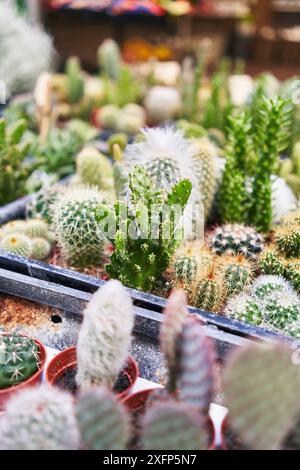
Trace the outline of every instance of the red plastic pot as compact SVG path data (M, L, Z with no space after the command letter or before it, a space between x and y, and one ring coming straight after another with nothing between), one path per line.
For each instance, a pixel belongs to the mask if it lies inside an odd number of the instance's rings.
M75 369L77 366L77 359L76 348L77 347L73 346L69 348L60 352L51 360L46 368L45 374L45 378L48 384L54 386L67 369ZM129 354L128 363L126 367L123 372L128 378L130 383L127 388L117 395L120 400L126 397L131 390L136 382L139 375L139 371L138 366L134 359Z
M130 411L133 416L133 420L136 421L135 428L138 429L138 422L141 415L145 413L146 409L146 405L150 394L158 389L156 388L142 390L126 397L122 401L125 407ZM210 434L210 440L211 444L209 445L208 450L216 450L216 440L215 427L213 422L210 416L208 414L207 419L207 424L208 430Z
M24 381L18 384L8 388L0 389L0 411L3 411L5 404L11 397L15 393L28 387L33 386L41 382L42 376L46 361L47 354L45 348L41 342L35 338L32 338L39 347L39 354L40 364L39 368L31 377ZM10 333L1 333L2 336L6 336ZM21 334L18 336L29 337L29 336Z

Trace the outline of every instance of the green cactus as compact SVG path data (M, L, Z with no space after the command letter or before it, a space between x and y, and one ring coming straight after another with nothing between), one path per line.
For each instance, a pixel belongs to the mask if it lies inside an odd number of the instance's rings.
M176 248L182 237L182 231L178 222L187 203L191 192L191 183L187 180L183 180L173 187L171 191L165 195L162 191L157 190L143 168L137 165L130 175L130 204L120 201L112 208L104 206L98 209L97 218L100 225L107 223L107 219L112 220L117 227L117 231L111 239L115 246L115 250L110 259L110 263L105 267L112 278L116 278L129 287L133 287L144 291L151 290L168 266ZM172 211L175 206L176 212Z
M49 226L44 220L40 219L28 219L25 223L24 230L24 234L30 238L42 238L47 239L49 234Z
M193 291L190 297L193 305L203 310L216 311L219 307L222 300L222 288L220 284L216 279L210 278L206 278L195 282L195 287L194 285Z
M195 278L198 268L198 264L197 259L193 256L189 256L183 255L175 259L174 265L174 270L175 280L181 282L185 285L189 285Z
M65 189L54 202L51 206L53 228L59 245L62 249L62 253L71 264L83 267L97 264L101 259L103 255L103 251L104 239L99 230L95 215L96 209L102 202L102 195L97 189L82 187L74 188L70 187Z
M0 339L0 389L4 389L18 384L28 379L36 372L37 372L40 365L39 350L38 344L32 339L24 336L12 334L5 335L1 334Z
M111 393L99 387L83 393L80 397L76 407L76 414L83 443L86 449L91 450L126 450L126 446L129 440L129 417L126 413L123 407L116 397Z
M98 59L98 63L100 68L101 74L102 74L112 80L116 81L119 77L122 64L121 53L119 47L115 41L111 39L106 39L99 47L97 53Z
M259 111L259 115L257 123L257 131L255 137L255 147L258 158L252 187L251 200L248 218L249 223L257 228L258 231L267 233L270 230L272 222L272 196L271 177L280 152L287 147L288 139L288 134L287 130L290 124L290 109L289 102L279 97L274 99L264 100Z
M77 348L77 369L76 382L82 391L93 385L103 385L112 388L116 382L119 374L126 363L128 358L134 319L134 312L131 298L124 287L117 281L113 280L108 282L93 295L87 307L84 312L84 317L83 324L79 333Z
M168 390L172 393L176 390L177 382L179 354L178 346L184 322L188 314L188 311L185 294L182 290L174 290L169 297L164 312L164 320L161 326L160 333L160 346L166 360L169 372L168 383Z
M288 258L298 257L300 254L300 224L296 223L294 224L290 224L286 226L285 225L278 227L275 231L274 236L274 240L280 252Z
M254 300L248 295L242 293L230 298L227 303L224 311L225 315L236 320L250 324L260 326L264 324L264 319L262 310L260 306L256 300Z
M111 135L108 140L109 153L112 155L113 155L113 146L116 144L118 144L121 150L122 151L123 151L128 143L128 138L127 134L123 133L116 133L112 135Z
M51 250L52 248L50 242L46 240L43 238L40 237L32 239L31 246L32 244L32 252L31 256L36 259L41 260L45 260L50 256Z
M254 296L262 300L273 295L275 295L279 292L283 292L288 293L290 289L290 285L282 276L270 275L260 275L251 286L251 291Z
M191 316L185 319L179 344L179 387L179 399L199 412L207 415L212 401L214 390L214 365L216 360L213 348L208 338L203 331L203 326L199 320Z
M32 242L30 238L25 235L21 233L15 232L17 233L11 233L8 235L4 235L0 242L0 249L7 251L16 255L30 258L32 255Z
M51 205L55 203L58 199L63 190L62 186L58 184L51 186L42 187L39 191L32 195L32 197L26 206L26 215L28 219L42 218L49 224L53 223L50 209Z
M8 235L12 233L24 233L24 230L26 223L24 220L15 220L8 222L1 227L1 232L2 230L3 235Z
M251 282L253 275L253 266L248 260L244 258L241 255L236 257L228 257L228 259L224 260L222 265L220 269L221 277L225 287L226 292L229 296L240 293Z
M284 275L285 277L297 291L300 291L300 264L299 260L295 261L291 260L285 265Z
M235 255L240 254L246 257L255 259L259 253L263 250L263 237L252 228L253 227L236 224L232 225L228 224L216 228L213 232L211 238L210 245L213 252L219 255L225 254L228 255Z
M86 147L77 155L76 162L77 173L80 179L81 183L88 185L95 186L99 187L99 189L106 190L112 189L113 185L113 173L112 166L110 162L105 155L101 154L96 148L90 146Z
M46 384L39 387L32 387L24 389L12 397L7 404L0 427L0 450L77 450L79 447L79 435L74 412L73 397L60 389L49 387Z
M195 413L193 409L182 403L170 400L153 405L146 413L142 422L142 437L143 447L148 450L204 450L208 448L208 434L204 420L200 414Z
M12 126L9 127L5 119L0 119L0 205L6 204L25 194L25 187L26 181L31 172L30 165L25 163L25 159L29 153L30 145L22 142L23 136L26 130L26 123L23 119L18 121Z
M300 197L300 176L298 175L291 174L286 176L284 178L287 184L292 190L295 196L298 198Z
M68 59L66 63L66 67L65 68L67 77L68 97L70 103L73 104L77 103L83 98L84 92L84 81L82 73L80 61L77 57L73 56Z
M276 247L271 245L271 246L266 247L260 255L258 261L258 265L261 272L266 275L277 275L282 276L285 272L285 260L278 251Z
M248 448L259 450L259 449L270 450L280 448L285 437L295 423L295 413L299 407L299 394L300 378L298 368L291 360L291 351L288 345L272 343L264 344L248 345L235 353L225 367L224 382L225 402L229 409L229 424Z
M101 126L105 129L116 129L117 123L118 114L120 113L120 108L117 106L113 104L109 104L102 107L101 106L99 118Z

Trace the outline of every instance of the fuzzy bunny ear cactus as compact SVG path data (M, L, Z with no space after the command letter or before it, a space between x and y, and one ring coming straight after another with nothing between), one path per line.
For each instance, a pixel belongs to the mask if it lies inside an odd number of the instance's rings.
M92 385L102 385L112 388L117 380L118 376L128 357L134 320L134 312L132 302L130 296L120 282L113 280L108 282L95 293L89 303L84 313L84 320L79 335L77 347L77 371L76 380L79 387L83 390Z
M299 366L294 364L292 360L292 351L286 344L268 344L250 345L235 353L227 364L225 369L224 388L226 403L229 409L229 419L230 425L248 448L260 450L271 450L280 448L285 437L295 423L300 407L299 393L300 379Z

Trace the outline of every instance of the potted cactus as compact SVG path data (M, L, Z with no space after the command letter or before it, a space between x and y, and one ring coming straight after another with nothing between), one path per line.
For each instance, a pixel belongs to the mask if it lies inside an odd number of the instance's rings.
M12 395L20 390L38 383L41 379L46 360L46 351L43 345L36 339L20 334L16 334L0 333L0 409L2 409L5 403Z
M93 296L84 312L84 320L79 335L77 347L69 348L55 356L46 368L46 379L49 384L68 388L75 392L78 389L82 391L93 385L104 385L114 390L120 398L124 396L130 391L138 377L138 367L134 360L129 354L134 317L133 305L130 297L124 287L117 281L110 281L99 289Z

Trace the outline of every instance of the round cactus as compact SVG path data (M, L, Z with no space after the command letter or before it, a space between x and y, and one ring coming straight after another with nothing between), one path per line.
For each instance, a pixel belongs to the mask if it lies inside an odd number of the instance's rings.
M224 311L225 315L230 317L236 320L244 322L255 325L262 325L264 321L263 313L261 308L257 301L253 300L249 295L241 294L230 298L227 303Z
M251 292L256 298L264 300L267 297L269 297L279 292L284 292L288 293L292 290L290 285L282 276L268 275L260 275L255 281L251 287Z
M113 175L112 166L110 162L105 155L101 154L96 148L90 146L86 147L77 155L76 162L77 173L79 177L81 182L84 184L93 186L94 185L104 190L111 189L113 185Z
M281 253L282 253L288 258L298 257L300 254L300 224L290 224L286 226L284 225L280 227L275 231L274 238L276 244Z
M26 221L24 231L25 235L26 235L30 238L41 238L39 237L46 239L48 238L49 227L48 225L44 220L40 219L30 219Z
M220 284L217 280L210 278L206 278L199 281L196 281L194 290L191 296L192 301L195 306L201 309L211 311L218 309L222 299L222 290Z
M228 224L216 228L211 237L211 242L210 242L213 252L219 255L225 254L230 255L242 254L246 257L252 258L256 258L259 253L263 250L263 237L255 231L252 227L245 226L237 224Z
M11 233L24 233L24 231L26 223L24 220L14 220L4 224L1 228L1 229L3 236L8 235Z
M198 266L198 262L194 256L188 256L182 255L176 259L174 265L174 269L175 279L184 283L185 284L189 284L194 280L197 273Z
M123 133L116 133L112 135L111 135L108 140L109 151L112 156L113 154L113 148L115 144L118 144L121 150L122 151L123 151L128 143L128 138L127 134Z
M129 417L126 413L123 407L116 397L111 393L101 388L94 388L81 395L76 407L76 414L83 443L87 450L125 450L129 437Z
M169 120L174 119L180 110L181 106L181 101L179 92L175 88L162 86L155 86L150 89L145 99L145 107L147 114L148 120L152 124L156 125Z
M199 414L194 412L194 409L189 407L183 403L169 400L162 402L152 406L146 413L142 422L142 437L143 447L148 450L204 450L208 448L208 433L205 424L204 418Z
M122 63L120 50L118 44L114 40L110 39L106 39L99 47L97 53L98 61L102 74L113 80L117 80L118 79Z
M229 296L240 293L250 282L253 276L253 266L252 262L240 255L237 256L230 256L220 257L219 268L221 279L225 286L226 292Z
M114 105L110 104L110 105L103 106L100 110L98 118L100 120L100 124L103 128L108 129L116 129L117 122L118 116L120 112L120 108Z
M11 233L3 237L0 242L0 248L4 250L19 256L31 257L32 253L32 243L29 237L20 233Z
M103 249L104 241L98 229L98 225L95 218L95 212L97 208L102 201L102 195L97 189L82 187L66 189L60 196L58 200L51 206L53 225L57 240L62 250L63 255L69 260L72 265L85 266L94 265L100 261L103 255Z
M291 284L297 291L300 291L300 265L299 261L295 261L291 260L285 266L284 276Z
M268 275L277 275L282 276L285 271L284 260L280 254L274 246L269 246L263 251L259 257L258 261L258 265L262 273Z
M40 238L36 238L32 239L32 257L39 260L44 260L48 258L51 252L51 245L48 241L43 238L39 237Z
M40 361L39 356L39 345L32 339L24 336L16 335L0 335L0 389L8 388L26 380L32 376L38 369Z
M0 449L5 450L76 450L79 448L79 435L75 417L73 402L73 396L61 390L43 385L41 387L27 388L12 397L6 405L5 413L0 423Z

